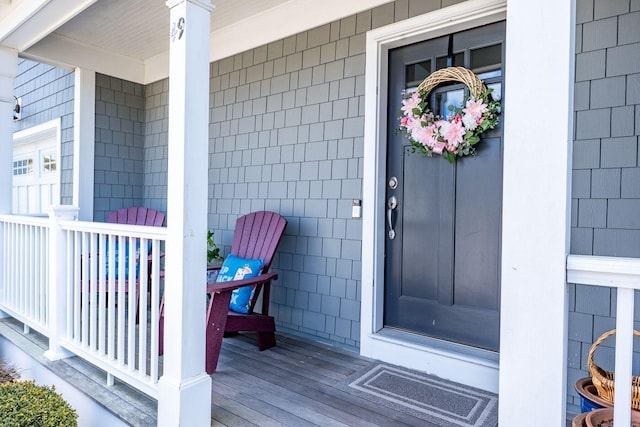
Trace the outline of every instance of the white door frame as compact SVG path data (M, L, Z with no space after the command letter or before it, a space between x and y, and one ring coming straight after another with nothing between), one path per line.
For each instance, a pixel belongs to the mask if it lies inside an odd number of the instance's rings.
M53 204L60 204L61 173L60 170L62 162L61 161L61 118L57 118L43 123L14 133L13 136L13 148L17 147L49 139L55 139L56 168L57 190L57 194L55 195ZM50 206L40 206L40 214L44 215L45 209ZM41 159L37 159L35 164L40 167ZM14 205L13 207L14 211L18 207ZM35 154L40 155L39 152Z
M387 103L388 51L393 48L410 44L506 19L506 0L471 0L371 31L367 35L366 70L366 93L378 95L366 97L365 116L364 167L363 186L363 230L374 230L363 234L361 330L361 353L366 356L430 373L494 392L498 391L498 354L491 352L478 350L463 346L383 329L384 277L384 250L385 236L384 199L386 184L386 115Z
M566 279L566 258L569 248L575 45L575 1L540 0L536 2L508 2L492 0L469 0L450 7L369 32L367 36L363 195L363 235L362 266L361 353L366 356L418 369L480 388L500 392L499 421L501 425L520 425L523 419L538 425L559 425L565 422L566 403L568 294ZM505 18L507 19L503 122L504 130L504 151L501 277L501 335L499 363L479 355L388 332L382 328L384 268L384 223L386 106L387 52L392 48ZM553 102L553 117L544 117L546 101Z

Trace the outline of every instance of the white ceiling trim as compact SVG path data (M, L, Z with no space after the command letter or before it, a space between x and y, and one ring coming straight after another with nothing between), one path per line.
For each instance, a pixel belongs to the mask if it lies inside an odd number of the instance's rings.
M324 0L322 1L290 1L255 15L250 15L245 19L235 24L212 33L211 42L211 61L217 60L234 55L252 48L272 42L312 28L317 27L356 13L376 7L389 2L389 0Z
M389 2L389 0L326 0L313 2L303 1L290 1L254 15L249 15L246 19L212 32L210 43L210 62L216 61L287 37L334 21ZM168 77L169 69L169 52L164 52L146 60L146 84ZM259 29L259 31L251 31L247 29Z
M210 61L216 61L287 37L381 5L389 2L389 0L328 0L311 2L304 0L291 0L262 12L248 16L243 20L215 31L211 33ZM144 61L97 48L56 34L51 34L22 53L21 56L42 62L69 68L79 67L142 84L147 84L169 77L169 52L167 51L148 58ZM85 0L86 7L95 0ZM167 38L169 34L167 22Z
M133 82L145 84L145 65L143 61L117 54L91 46L82 44L74 40L54 34L52 34L26 51L20 56L48 64L68 68L73 68L77 67L128 80Z
M32 0L19 2L0 22L0 45L13 48L19 51L24 51L51 33L57 28L84 10L98 0Z

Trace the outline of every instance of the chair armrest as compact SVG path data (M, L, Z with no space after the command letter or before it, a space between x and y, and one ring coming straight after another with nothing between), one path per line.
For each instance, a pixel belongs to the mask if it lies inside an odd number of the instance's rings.
M215 265L213 266L207 266L207 271L221 270L219 269L221 269L221 265Z
M244 286L253 285L263 284L271 281L277 279L278 275L275 271L270 273L262 274L258 276L252 278L240 280L216 283L211 284L207 285L207 293L218 292L222 292L236 289Z

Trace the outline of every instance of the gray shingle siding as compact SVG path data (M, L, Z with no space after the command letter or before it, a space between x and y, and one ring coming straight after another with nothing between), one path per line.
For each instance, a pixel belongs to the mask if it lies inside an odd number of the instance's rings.
M107 212L120 208L143 205L143 188L144 180L143 159L145 139L144 128L145 109L144 86L116 78L96 73L96 124L95 147L94 204L94 220L105 221Z
M145 86L144 91L144 109L145 113L144 122L143 173L143 192L142 197L144 206L162 211L166 213L167 209L167 190L168 144L167 140L168 122L168 93L169 87L168 78Z
M65 204L71 204L73 200L73 130L74 75L72 71L47 65L24 59L19 59L17 75L14 82L14 93L16 97L22 97L22 119L14 123L14 132L21 131L57 118L61 118L60 177L60 203Z
M571 253L589 255L640 257L640 165L638 161L638 149L640 98L640 34L638 29L640 1L635 0L577 0L575 109L576 113L573 159ZM580 400L573 387L576 380L589 375L586 367L588 352L593 342L604 332L615 327L615 289L570 284L568 363L568 402L570 411L578 411ZM613 369L613 342L605 341L597 353L598 364L608 369ZM640 358L637 352L634 357L634 373L640 362ZM636 320L640 319L639 309L636 303Z

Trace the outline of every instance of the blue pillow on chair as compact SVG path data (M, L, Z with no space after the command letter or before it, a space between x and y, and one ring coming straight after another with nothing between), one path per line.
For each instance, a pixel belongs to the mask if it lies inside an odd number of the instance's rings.
M125 280L129 280L129 241L127 240L125 244ZM119 251L119 242L120 241L116 240L115 249L115 279L118 280L119 270L119 259L118 255ZM105 279L109 280L109 243L107 240L106 245L105 274ZM136 262L136 281L139 277L139 270L140 266L139 262ZM136 252L139 257L140 251L140 243L139 239L136 243ZM151 253L152 243L150 239L147 245L149 254Z
M217 277L216 283L252 278L258 276L261 272L263 265L263 260L259 259L247 259L232 255L228 255L223 264ZM232 311L245 314L249 312L249 306L255 290L255 286L249 285L233 290L229 309Z

